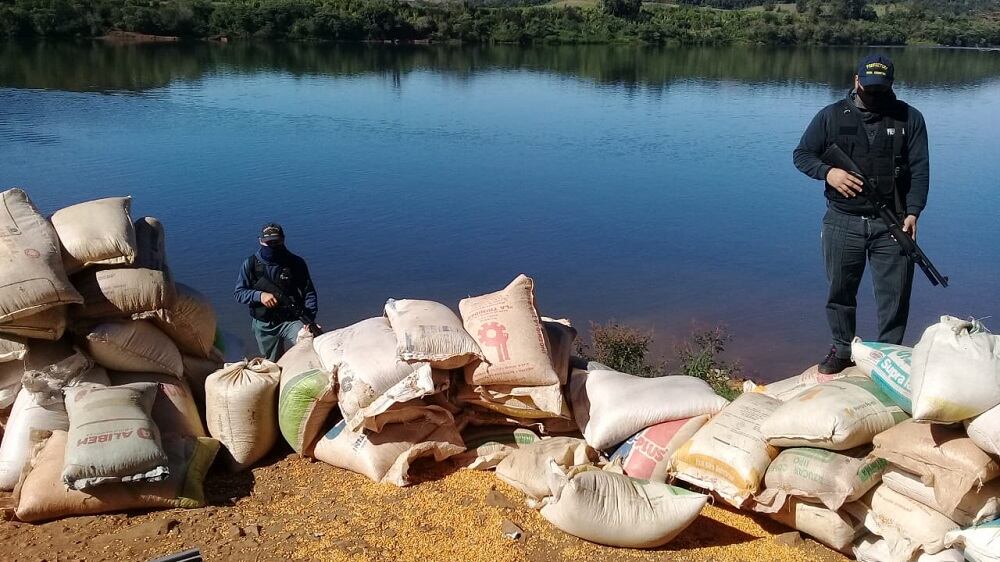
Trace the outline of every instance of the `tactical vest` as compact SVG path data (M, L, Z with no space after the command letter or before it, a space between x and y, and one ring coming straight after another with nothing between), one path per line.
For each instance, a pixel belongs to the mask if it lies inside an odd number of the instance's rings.
M278 287L284 295L290 295L294 290L291 268L283 265L278 271L278 279L272 279L267 273L265 264L255 254L248 258L251 262L250 286L254 288L259 279L266 279ZM283 322L297 319L294 313L280 306L275 308L267 308L262 303L256 302L251 305L251 317L266 322Z
M876 125L874 139L870 141L859 111L848 100L841 100L835 112L835 126L836 142L858 165L866 176L872 181L874 191L900 215L905 211L904 201L909 188L909 172L907 148L907 140L910 133L907 129L909 106L901 101L894 102L891 109L884 114ZM841 200L845 199L837 194Z

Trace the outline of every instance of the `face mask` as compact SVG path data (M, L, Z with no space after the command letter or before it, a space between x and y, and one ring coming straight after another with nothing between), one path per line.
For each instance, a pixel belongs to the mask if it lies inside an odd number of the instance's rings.
M273 262L281 259L285 255L287 251L283 245L277 246L269 246L265 245L260 247L260 255L264 260Z

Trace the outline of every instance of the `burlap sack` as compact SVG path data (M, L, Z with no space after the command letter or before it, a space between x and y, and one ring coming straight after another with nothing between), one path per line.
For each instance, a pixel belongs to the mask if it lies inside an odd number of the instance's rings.
M296 452L308 456L312 456L312 448L318 438L327 419L337 405L336 378L324 369L313 347L312 338L306 338L295 345L282 356L277 363L281 369L278 404L278 424L283 437Z
M838 510L846 503L857 501L880 481L888 463L883 459L870 456L870 447L840 452L804 447L783 450L768 467L764 480L764 491L755 496L757 511L772 513L779 510L790 496L814 503L821 503L830 510Z
M0 324L0 333L29 338L53 341L58 340L63 337L68 323L68 306L54 306L38 313L13 320Z
M180 352L170 338L149 321L124 321L103 323L92 327L85 337L86 350L96 362L109 369L125 372L151 372L168 374L178 377L183 377L183 362Z
M768 466L778 453L776 448L768 444L760 429L761 423L781 405L780 400L758 393L748 393L740 396L709 421L673 455L671 470L679 479L705 489L714 491L727 502L738 508L760 489L760 485Z
M438 462L463 452L465 448L457 428L453 425L440 425L427 421L387 426L379 432L353 432L347 429L345 421L341 421L320 438L315 447L315 457L320 461L361 474L376 482L389 483L399 486L405 486L411 483L409 473L412 463L418 459L429 457Z
M166 456L162 448L159 430L150 415L159 387L154 383L135 383L119 386L84 385L66 389L66 407L70 423L62 480L68 487L79 490L117 482L159 481L170 475Z
M59 241L52 226L38 211L25 192L19 189L11 189L0 193L0 220L0 325L7 324L15 320L37 314L56 306L82 302L82 297L69 282L60 256Z
M141 217L134 222L137 252L134 267L163 271L168 271L165 249L165 233L162 224L158 219L151 217Z
M176 294L174 284L167 273L159 270L115 267L117 268L92 268L74 275L73 282L84 298L84 304L73 308L73 316L79 320L137 319L168 318L168 310L175 304Z
M523 446L512 452L497 465L496 476L521 491L530 498L540 500L550 493L548 483L549 463L554 462L564 470L581 465L595 464L600 458L600 453L588 445L584 440L568 437L554 437Z
M472 362L483 360L483 355L478 344L465 330L460 319L447 306L433 301L404 299L400 300L389 299L384 306L386 316L396 336L398 357L405 361L429 362L432 367L445 370L460 368Z
M64 263L67 273L74 273L86 267L96 265L112 265L133 264L137 254L135 231L130 215L131 197L112 197L80 203L57 211L50 217L62 247Z
M936 424L929 424L907 421L875 437L874 455L881 457L907 471L919 475L923 483L934 488L935 497L940 507L949 512L956 509L965 495L986 483L1000 476L1000 462L977 447L962 429Z
M486 361L466 366L465 374L466 382L473 385L491 385L536 386L557 384L561 381L553 368L549 352L549 343L536 308L533 280L525 275L520 275L503 290L478 297L463 299L460 303L460 310L465 329L478 341Z
M182 353L198 357L207 358L213 355L217 326L217 318L213 306L206 296L182 283L175 283L176 296L164 315L157 315L153 319L157 326L174 341Z
M920 476L891 465L883 476L883 483L894 491L934 509L962 526L971 526L994 520L1000 515L1000 479L995 479L985 484L982 488L974 489L964 496L955 510L945 510L936 500L933 487L925 485Z
M910 499L882 484L869 493L862 501L870 506L870 517L865 521L868 530L883 537L887 543L893 562L907 562L920 552L935 554L947 548L945 537L950 531L958 531L958 525L939 512L919 502Z
M548 340L551 363L559 379L559 384L563 385L567 383L571 369L570 360L577 334L577 330L565 319L554 319L542 316L541 320Z
M202 419L188 383L184 379L157 373L132 373L110 372L109 376L113 385L123 385L137 383L154 383L158 385L158 391L152 408L151 415L162 436L173 434L194 437L207 437Z
M280 368L277 364L260 358L231 364L208 377L205 384L206 396L206 419L210 435L219 440L228 453L227 458L229 468L235 472L244 470L263 457L272 449L278 438L277 407L277 393L280 382Z
M26 468L15 492L16 515L19 520L31 523L60 518L141 509L170 508L197 508L205 506L204 480L219 448L219 442L213 439L172 436L165 438L164 445L169 460L170 478L156 482L138 482L109 484L83 491L66 488L61 481L61 473L68 442L66 431L39 432L30 463Z
M777 512L770 514L771 518L785 525L808 535L835 550L843 552L850 552L853 541L865 533L865 528L862 520L854 516L852 511L846 509L838 511L828 509L821 505L809 503L792 498Z

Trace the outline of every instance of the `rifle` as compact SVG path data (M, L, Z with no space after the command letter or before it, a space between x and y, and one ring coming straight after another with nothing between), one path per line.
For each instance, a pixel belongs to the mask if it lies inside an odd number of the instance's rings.
M833 142L820 158L827 164L844 170L861 179L863 183L862 193L873 206L877 214L887 225L891 236L897 243L905 256L921 268L933 286L948 287L949 278L941 275L914 240L909 235L905 233L899 218L871 188L871 183L858 166L837 144Z
M315 317L294 297L285 293L280 287L265 277L260 275L254 284L254 288L260 291L271 293L275 297L278 302L277 308L286 310L290 316L299 319L314 337L323 333L319 326L316 324Z

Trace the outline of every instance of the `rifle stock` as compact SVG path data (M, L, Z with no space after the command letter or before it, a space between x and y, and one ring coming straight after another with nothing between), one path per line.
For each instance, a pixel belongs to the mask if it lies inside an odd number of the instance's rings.
M834 142L828 148L821 157L822 161L827 164L844 170L860 178L863 183L862 194L873 206L876 212L888 227L890 234L900 247L905 256L921 268L933 286L947 287L949 282L948 277L941 275L914 240L903 230L903 226L898 217L873 191L869 180L863 173L859 166Z

